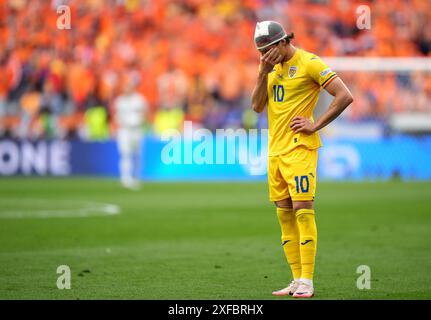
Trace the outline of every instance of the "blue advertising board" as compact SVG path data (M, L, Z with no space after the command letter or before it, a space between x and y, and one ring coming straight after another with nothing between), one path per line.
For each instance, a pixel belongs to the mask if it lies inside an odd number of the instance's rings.
M254 151L250 153L250 139L238 140L234 145L220 144L215 136L210 144L203 148L201 142L181 139L177 141L162 141L159 137L148 136L143 139L140 173L142 179L156 181L215 180L262 181L266 180L266 166L267 142L265 138L257 143ZM324 145L319 152L318 174L320 179L343 180L384 179L396 178L409 179L431 179L431 136L416 137L400 135L374 140L323 140ZM26 175L57 176L83 175L117 177L119 173L118 166L119 155L116 141L99 142L69 141L58 140L48 141L26 141L0 140L0 176Z

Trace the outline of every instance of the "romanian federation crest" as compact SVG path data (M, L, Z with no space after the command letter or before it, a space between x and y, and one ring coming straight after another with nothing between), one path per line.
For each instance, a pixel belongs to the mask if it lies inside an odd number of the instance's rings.
M288 76L289 78L293 78L295 75L297 70L297 66L290 66L288 70Z

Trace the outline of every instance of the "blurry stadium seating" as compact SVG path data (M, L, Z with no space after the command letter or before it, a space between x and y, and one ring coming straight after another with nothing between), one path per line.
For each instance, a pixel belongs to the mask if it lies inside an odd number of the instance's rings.
M431 1L372 1L372 28L368 30L357 30L355 7L368 2L337 0L333 1L303 0L290 1L236 0L209 1L189 0L174 1L162 0L117 0L59 1L1 0L0 5L0 134L27 137L64 137L79 136L85 139L85 111L96 105L107 110L106 125L115 134L113 111L113 101L127 76L139 78L139 90L150 103L149 121L163 127L170 123L178 124L178 119L191 120L208 128L265 126L265 120L252 118L248 113L259 57L253 43L253 34L256 21L265 19L278 20L295 33L294 44L325 57L346 56L387 57L431 57ZM372 119L387 121L394 115L411 112L431 113L431 77L429 71L376 73L347 71L340 74L355 94L355 102L344 116L345 120L355 123ZM70 31L56 29L56 5L68 3L72 14Z

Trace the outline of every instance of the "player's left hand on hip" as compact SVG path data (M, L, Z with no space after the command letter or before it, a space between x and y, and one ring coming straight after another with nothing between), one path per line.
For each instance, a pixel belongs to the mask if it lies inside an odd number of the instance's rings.
M297 117L294 117L290 125L290 128L296 133L302 132L303 133L307 134L311 134L315 132L314 124L307 118L299 116L295 116Z

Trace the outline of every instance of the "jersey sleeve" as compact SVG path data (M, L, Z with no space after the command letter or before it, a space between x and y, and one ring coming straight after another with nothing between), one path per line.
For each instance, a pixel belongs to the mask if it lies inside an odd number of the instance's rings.
M312 56L314 57L311 57L307 65L307 71L310 76L319 86L324 87L330 83L333 79L337 77L337 74L333 71L332 71L330 67L317 56Z

